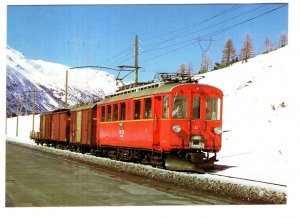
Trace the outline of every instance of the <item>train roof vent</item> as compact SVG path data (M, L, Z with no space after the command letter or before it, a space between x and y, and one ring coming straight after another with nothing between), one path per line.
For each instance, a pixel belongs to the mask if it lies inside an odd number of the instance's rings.
M205 76L199 77L196 80L194 76L189 74L175 73L157 73L154 78L154 81L158 81L172 83L197 83L199 79L205 78L203 77Z
M135 84L129 84L133 86L129 86L129 85L126 87L132 87L130 88L121 90L121 91L119 90L115 93L111 95L105 96L108 97L112 97L125 94L130 93L136 92L147 89L163 86L162 85L166 83L162 82L155 82L153 83L140 83L139 82L140 86L135 86ZM141 85L142 84L144 85Z

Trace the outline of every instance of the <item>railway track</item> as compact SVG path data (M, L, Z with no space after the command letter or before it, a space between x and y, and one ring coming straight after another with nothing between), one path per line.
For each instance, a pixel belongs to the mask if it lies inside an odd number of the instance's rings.
M245 181L255 182L263 184L278 186L283 187L287 187L287 185L286 185L275 183L268 182L260 180L249 179L245 178L232 176L224 175L216 173L213 173L208 171L206 172L205 173L210 175L222 177L227 178L240 180Z

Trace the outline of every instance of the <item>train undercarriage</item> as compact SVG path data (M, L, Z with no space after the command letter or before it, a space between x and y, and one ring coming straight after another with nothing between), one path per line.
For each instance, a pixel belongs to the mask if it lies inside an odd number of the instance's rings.
M132 148L128 147L108 146L89 146L80 144L76 144L64 142L36 140L36 143L43 146L52 147L59 149L68 150L73 152L88 153L95 156L102 157L106 157L115 160L123 161L128 162L140 163L148 165L152 165L154 167L170 170L177 171L204 172L206 170L210 170L214 169L214 164L217 160L215 152L210 158L210 152L204 152L200 150L173 150L170 152L166 152L158 150L140 149Z

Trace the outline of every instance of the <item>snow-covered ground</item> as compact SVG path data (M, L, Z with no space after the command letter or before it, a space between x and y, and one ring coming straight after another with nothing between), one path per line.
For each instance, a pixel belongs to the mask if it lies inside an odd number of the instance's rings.
M218 164L224 166L224 170L219 172L219 174L244 178L285 185L287 185L287 164L288 160L287 149L292 146L291 134L289 131L292 126L290 125L296 111L295 102L294 83L295 85L293 72L286 69L286 58L288 55L288 46L268 54L260 55L248 61L248 63L237 63L230 67L205 74L205 79L200 80L200 82L216 86L223 90L224 96L223 119L223 137L222 150L218 153L219 160ZM16 138L16 118L9 118L7 121L7 138L24 141L29 142L29 133L32 127L32 116L24 116L19 118L19 137ZM38 115L35 120L35 130L37 131L39 127Z
M287 149L292 141L289 137L289 131L293 118L297 108L293 108L295 100L294 89L295 72L288 69L288 46L267 54L260 55L250 60L246 63L239 62L230 67L216 71L210 72L206 74L206 78L200 81L220 88L224 94L223 121L223 134L222 149L219 155L219 164L229 166L233 166L219 173L223 174L287 185Z

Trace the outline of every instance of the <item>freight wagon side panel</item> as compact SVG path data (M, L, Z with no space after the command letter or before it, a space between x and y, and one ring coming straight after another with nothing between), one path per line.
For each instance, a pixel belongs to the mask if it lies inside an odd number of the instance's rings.
M69 141L69 134L68 134L70 126L69 121L69 115L66 113L60 113L59 116L59 128L60 126L59 132L59 136L58 140L64 142Z
M58 141L59 141L60 124L60 117L58 113L56 114L52 114L52 121L51 136L51 140Z
M76 111L72 111L74 112L71 112L70 128L70 142L72 143L76 143L76 116L77 112Z
M40 139L43 139L41 140L45 139L45 115L41 114L40 117Z
M91 137L92 135L91 143L92 145L96 145L96 138L97 122L97 113L96 106L92 112L93 113L92 128L92 133Z
M52 129L51 125L52 127L52 114L46 114L45 117L45 139L47 140L51 140Z
M88 109L84 110L81 111L82 116L81 121L81 144L90 144L89 138L90 138L89 134L92 134L88 131L89 129L89 125L91 118L89 115L90 115L90 110Z
M82 130L81 132L82 124L82 111L77 111L76 114L76 135L75 133L76 137L76 143L81 143L81 134Z

